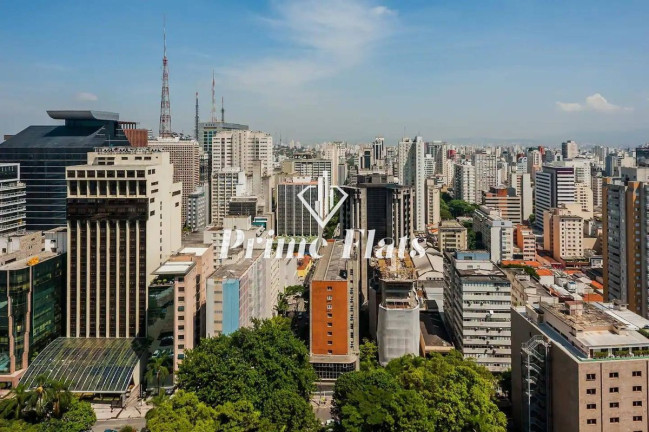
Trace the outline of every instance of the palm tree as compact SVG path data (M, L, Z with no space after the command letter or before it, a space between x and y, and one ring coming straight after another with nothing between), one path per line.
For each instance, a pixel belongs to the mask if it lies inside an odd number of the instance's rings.
M73 396L69 389L69 384L64 381L49 380L49 394L52 404L52 413L54 417L59 418L69 409L72 402Z
M13 397L7 399L2 403L0 415L3 418L7 418L20 419L21 416L26 407L27 401L29 397L29 392L24 384L19 384L11 390L11 396Z
M160 392L161 384L169 375L171 373L165 364L167 359L161 356L162 357L155 357L151 358L148 364L146 374L147 382L152 380L155 378L157 385L158 393Z

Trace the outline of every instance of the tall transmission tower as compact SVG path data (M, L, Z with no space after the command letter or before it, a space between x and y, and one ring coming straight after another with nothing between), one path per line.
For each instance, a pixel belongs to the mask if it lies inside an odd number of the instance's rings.
M196 92L195 112L195 137L197 141L199 138L198 133L199 135L199 107L198 92Z
M215 78L214 71L213 69L212 90L212 97L211 118L211 122L215 122L217 121L216 114L216 110L215 89Z
M163 66L162 83L161 104L160 113L159 136L162 137L172 137L171 126L170 97L169 96L168 65L166 47L166 19L165 17L163 27L163 41L164 45Z
M224 123L224 115L225 111L224 106L224 99L222 95L222 99L221 116L221 122Z

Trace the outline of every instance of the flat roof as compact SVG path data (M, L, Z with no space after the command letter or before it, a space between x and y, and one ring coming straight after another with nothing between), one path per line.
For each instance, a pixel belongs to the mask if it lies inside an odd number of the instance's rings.
M342 258L344 247L342 242L325 242L324 246L320 250L321 255L316 264L316 269L312 281L320 281L324 280L333 281L346 281L340 274L340 270L346 270L346 260Z
M201 256L210 249L208 248L210 247L203 247L189 246L191 247L186 247L181 250L179 254L193 254L197 256Z
M51 379L69 382L70 391L77 393L108 393L112 394L125 393L128 389L142 353L142 345L137 343L137 338L70 338L60 337L51 342L33 361L19 382L29 388L33 386L37 377L43 375Z
M181 274L186 275L195 265L195 263L191 261L167 261L161 266L152 273L158 275L174 275Z
M0 271L13 270L17 270L25 268L31 266L27 263L34 258L38 258L38 262L36 262L32 265L48 260L61 254L49 251L42 251L44 252L39 252L27 258L21 259L4 265L0 267Z
M216 279L233 279L241 277L264 251L264 249L253 249L251 258L245 258L235 263L224 265L218 268L210 277Z
M434 348L431 350L435 352L435 348L444 348L449 350L453 348L453 344L450 342L450 338L446 330L440 314L438 311L420 311L420 329L426 348Z
M113 121L119 121L119 113L91 110L46 110L51 119L66 120L90 120Z

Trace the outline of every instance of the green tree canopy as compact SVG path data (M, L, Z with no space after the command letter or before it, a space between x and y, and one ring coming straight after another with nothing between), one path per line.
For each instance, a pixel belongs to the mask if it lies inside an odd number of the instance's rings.
M334 413L339 416L343 430L356 432L383 431L441 431L448 432L480 431L505 432L506 420L493 401L496 387L495 379L487 370L471 361L464 360L459 353L454 352L447 356L435 355L429 359L407 356L392 361L384 368L348 373L338 379L334 393Z
M279 406L270 404L278 394L291 394L306 402L313 391L316 375L309 361L309 353L304 343L295 337L290 328L290 320L280 317L276 317L270 320L255 321L252 328L242 328L231 334L203 340L197 348L187 351L185 358L178 371L178 383L181 388L195 393L199 400L208 406L214 407L243 400L249 401L256 410L262 412L263 417L276 419L275 415L287 416L291 413L309 417L301 420L308 425L314 417L313 411L303 412L304 405L298 406L294 397L285 397L286 405L281 407L279 414L267 412L270 405L274 410ZM288 426L300 423L296 419L286 424L286 432L293 430Z

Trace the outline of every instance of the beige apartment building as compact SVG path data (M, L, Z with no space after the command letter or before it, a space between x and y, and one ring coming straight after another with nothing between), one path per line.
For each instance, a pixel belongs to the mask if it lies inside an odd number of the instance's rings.
M583 257L584 252L583 241L583 219L569 211L565 206L544 211L544 249L550 252L556 260L567 258Z
M463 250L467 250L467 228L462 225L458 222L454 220L445 220L440 223L438 230L438 247L441 252L448 251Z
M189 198L196 190L200 185L200 163L201 149L199 143L193 140L181 140L177 137L169 138L161 138L154 141L148 141L148 147L170 153L170 161L174 167L174 173L173 177L174 181L182 183L182 193L181 220L184 227L187 223L187 216L189 204Z
M572 301L553 304L542 302L536 307L529 306L512 309L512 393L514 430L525 431L587 432L647 431L649 415L648 407L649 339L639 332L649 321L628 310L625 306L608 303L588 303Z

